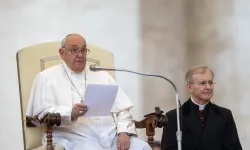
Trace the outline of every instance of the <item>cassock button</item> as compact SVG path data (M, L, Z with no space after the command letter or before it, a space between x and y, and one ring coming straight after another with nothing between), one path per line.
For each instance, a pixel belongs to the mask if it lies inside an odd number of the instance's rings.
M204 124L202 124L202 127L204 127Z

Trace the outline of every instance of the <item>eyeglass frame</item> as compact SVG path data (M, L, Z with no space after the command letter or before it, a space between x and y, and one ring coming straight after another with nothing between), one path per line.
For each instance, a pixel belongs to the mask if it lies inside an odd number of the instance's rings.
M209 86L213 86L217 83L215 81L211 80L209 81L201 81L197 83L189 83L192 84L196 84L203 87L207 86L208 83Z
M71 52L72 55L76 55L76 57L79 53L80 52L83 54L89 55L88 54L90 53L90 49L86 48L84 50L80 49L79 51L79 47L77 50L77 52L73 53L74 52L73 49L69 49L65 47L61 47Z

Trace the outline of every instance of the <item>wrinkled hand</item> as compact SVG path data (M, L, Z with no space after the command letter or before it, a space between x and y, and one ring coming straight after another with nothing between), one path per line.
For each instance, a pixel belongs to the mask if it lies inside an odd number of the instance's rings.
M120 133L117 140L117 150L128 150L130 147L130 138L128 134L124 133Z
M76 120L79 116L83 116L87 111L88 110L87 106L81 103L77 103L77 105L76 103L72 109L71 116L71 120Z

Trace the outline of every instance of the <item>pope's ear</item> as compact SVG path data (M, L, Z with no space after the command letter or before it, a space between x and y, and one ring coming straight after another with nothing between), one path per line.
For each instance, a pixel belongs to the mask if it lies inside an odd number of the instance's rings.
M60 56L63 58L64 54L65 54L65 52L63 48L60 48L59 51Z
M63 52L64 51L63 48L60 48L59 51L60 56Z

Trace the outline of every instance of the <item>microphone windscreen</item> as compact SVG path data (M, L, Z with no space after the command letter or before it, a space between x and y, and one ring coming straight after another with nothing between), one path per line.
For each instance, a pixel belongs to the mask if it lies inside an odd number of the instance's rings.
M95 66L95 64L91 64L89 67L89 68L91 71L95 71L96 64Z

